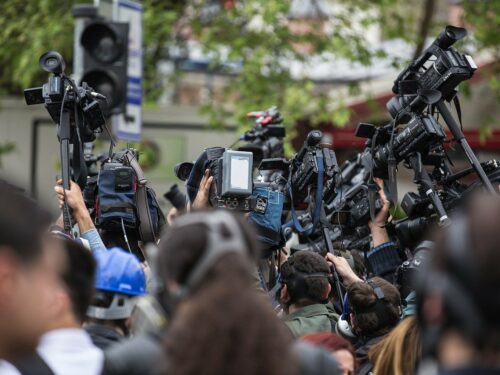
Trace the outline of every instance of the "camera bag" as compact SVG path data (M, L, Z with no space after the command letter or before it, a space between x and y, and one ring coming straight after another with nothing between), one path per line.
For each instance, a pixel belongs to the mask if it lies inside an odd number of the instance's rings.
M105 164L99 173L97 184L96 219L97 227L109 230L121 230L125 227L138 231L141 239L144 243L155 242L165 222L165 218L160 208L154 191L147 184L147 180L132 150L126 150L120 157L112 160L113 166L108 169Z

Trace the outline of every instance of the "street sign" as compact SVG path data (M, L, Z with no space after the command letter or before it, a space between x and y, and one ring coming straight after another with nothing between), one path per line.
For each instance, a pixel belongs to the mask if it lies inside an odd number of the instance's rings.
M141 139L142 119L142 103L143 69L143 9L142 5L135 1L127 0L114 0L113 7L113 20L120 22L129 22L127 86L127 95L126 110L125 114L114 116L113 121L113 128L118 139L130 141L138 141Z

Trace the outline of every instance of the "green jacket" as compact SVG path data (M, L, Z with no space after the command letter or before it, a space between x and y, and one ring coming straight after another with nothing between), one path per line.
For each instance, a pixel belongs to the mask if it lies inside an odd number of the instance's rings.
M338 319L338 314L336 314L333 308L330 304L315 304L303 307L296 311L284 317L284 321L292 333L295 338L302 336L309 333L324 332L331 332Z

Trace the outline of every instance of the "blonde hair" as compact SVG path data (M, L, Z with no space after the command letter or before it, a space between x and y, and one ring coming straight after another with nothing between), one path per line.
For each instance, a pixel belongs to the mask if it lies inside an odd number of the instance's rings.
M415 316L411 316L403 320L381 341L372 348L369 353L370 362L374 364L373 374L377 375L411 375L415 374L422 355L421 352L421 340L420 329Z

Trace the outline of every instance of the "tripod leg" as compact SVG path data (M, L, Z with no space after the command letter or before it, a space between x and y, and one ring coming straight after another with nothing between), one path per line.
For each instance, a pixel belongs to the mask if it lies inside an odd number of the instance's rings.
M445 226L449 224L450 220L438 195L435 191L433 187L432 181L427 171L423 166L421 160L421 156L418 152L409 157L409 161L415 174L414 181L424 190L426 195L430 200L435 210L439 217L439 225Z
M456 121L442 99L437 103L437 107L447 125L454 137L460 144L464 152L470 163L488 191L493 194L497 194L480 163L467 141L459 125Z

